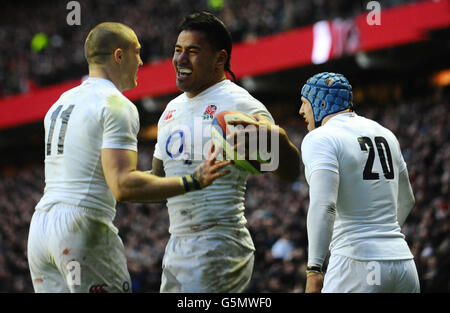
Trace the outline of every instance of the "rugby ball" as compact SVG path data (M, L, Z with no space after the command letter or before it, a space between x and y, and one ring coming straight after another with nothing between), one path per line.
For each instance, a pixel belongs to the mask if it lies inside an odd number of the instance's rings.
M245 129L246 126L240 125L229 125L229 122L238 120L254 122L257 121L252 117L242 112L228 111L217 113L212 122L211 129L211 139L215 147L222 147L223 151L222 155L224 159L232 159L234 167L251 174L261 174L261 163L267 163L260 159L257 149L257 139L253 138L249 138L249 140L255 140L252 151L245 151L251 148L251 145L244 145L245 149L239 153L233 149L235 142L227 141L227 136L232 134L238 129ZM242 140L243 136L237 138L237 140Z

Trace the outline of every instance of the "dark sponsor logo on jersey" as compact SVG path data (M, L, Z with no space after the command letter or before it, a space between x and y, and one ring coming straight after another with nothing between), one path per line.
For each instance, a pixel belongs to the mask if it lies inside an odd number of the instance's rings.
M105 284L101 284L97 285L92 285L89 289L89 293L108 293L108 291L103 288L107 287L107 285Z
M122 286L123 291L125 292L129 292L130 290L130 283L127 281L125 281Z

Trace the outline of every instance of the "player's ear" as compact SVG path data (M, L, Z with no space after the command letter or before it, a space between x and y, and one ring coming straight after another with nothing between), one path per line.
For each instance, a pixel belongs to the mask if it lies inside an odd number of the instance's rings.
M217 52L216 66L217 65L219 67L225 67L225 66L228 56L227 50L223 49Z
M113 54L113 58L116 63L120 64L122 62L123 58L123 50L120 48L118 48L114 50Z

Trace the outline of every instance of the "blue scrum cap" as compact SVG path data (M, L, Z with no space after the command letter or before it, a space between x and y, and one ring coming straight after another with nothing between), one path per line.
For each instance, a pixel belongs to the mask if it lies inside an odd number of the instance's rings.
M315 121L316 127L320 126L322 121L325 116L347 109L353 109L353 104L352 87L347 79L341 74L335 73L323 72L315 75L308 79L306 83L302 88L301 95L311 103Z

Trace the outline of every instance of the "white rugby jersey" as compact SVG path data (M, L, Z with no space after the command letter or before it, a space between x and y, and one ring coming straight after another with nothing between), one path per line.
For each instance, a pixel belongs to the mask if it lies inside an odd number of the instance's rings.
M264 105L253 97L244 89L229 80L224 80L205 90L191 99L184 93L169 102L158 123L158 137L154 157L163 161L166 177L192 174L197 166L204 160L211 140L211 123L216 113L224 111L239 111L250 115L258 113L273 122L273 118ZM187 234L206 229L214 225L222 225L228 227L242 227L246 222L244 215L244 198L246 187L247 174L229 165L226 169L232 170L230 174L218 179L211 185L204 189L169 198L167 203L170 221L169 233L174 234Z
M406 164L403 159L398 141L391 131L383 127L374 121L359 116L353 112L340 114L333 117L324 125L308 133L302 143L302 158L305 165L305 175L309 184L312 172L321 169L329 170L339 174L339 184L333 233L330 249L332 254L338 254L361 260L382 260L409 259L413 257L405 240L397 220L398 178L400 172L406 170Z
M64 93L46 114L44 122L45 130L45 184L44 195L36 207L37 210L48 210L54 203L62 203L90 209L93 214L110 221L114 218L116 201L105 180L101 162L101 149L108 148L127 149L137 151L137 135L139 128L139 117L136 107L115 86L111 81L99 78L89 78L79 86Z

